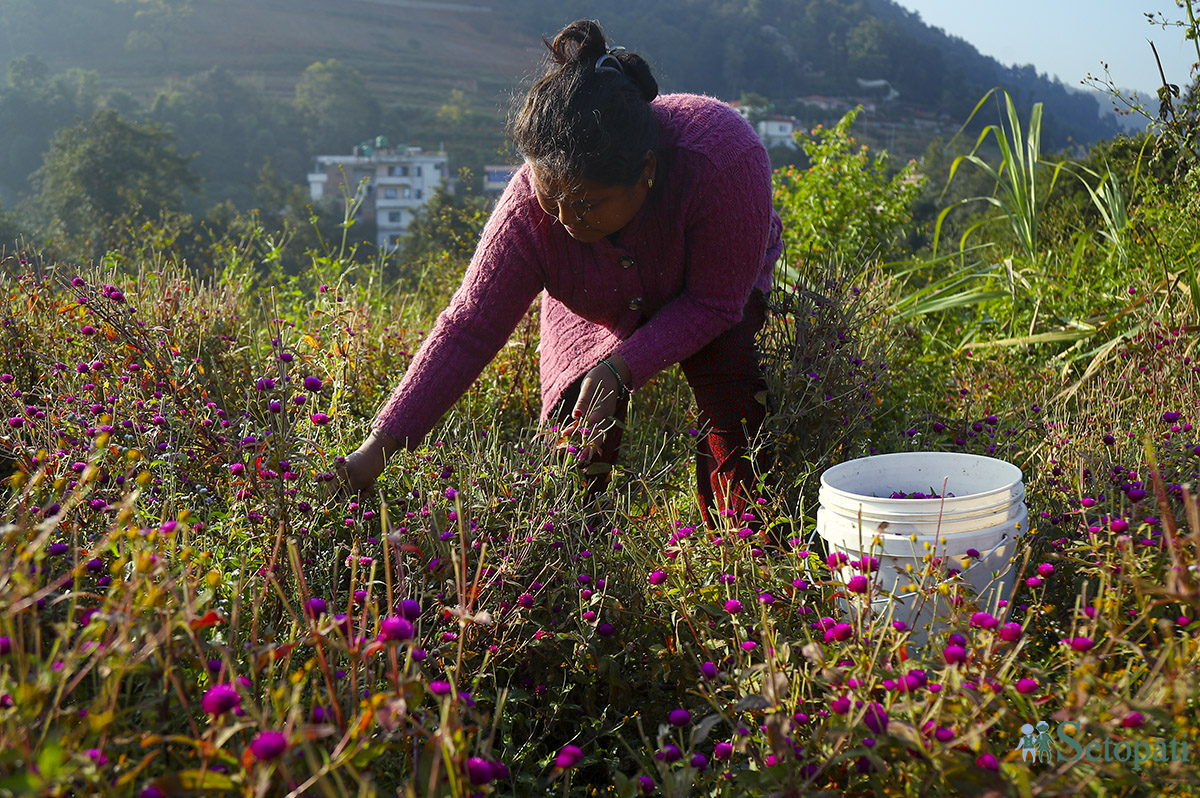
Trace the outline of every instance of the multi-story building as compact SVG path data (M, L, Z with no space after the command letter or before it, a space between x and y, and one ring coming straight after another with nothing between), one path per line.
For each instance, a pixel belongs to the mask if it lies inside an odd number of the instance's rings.
M501 165L484 165L483 170L483 192L486 197L498 198L504 191L514 175L520 169L520 164L503 164Z
M447 181L448 157L445 152L427 152L415 147L391 148L385 138L381 137L374 141L358 145L352 155L318 155L308 178L311 196L315 201L327 196L338 197L357 206L356 217L376 223L377 242L381 249L391 250L397 246L412 220L414 211L421 206Z

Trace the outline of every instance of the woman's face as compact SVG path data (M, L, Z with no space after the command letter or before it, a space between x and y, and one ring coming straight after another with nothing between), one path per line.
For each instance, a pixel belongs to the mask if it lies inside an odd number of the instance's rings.
M536 167L532 169L532 182L539 204L545 212L556 219L573 238L584 243L592 243L621 230L640 210L649 192L648 180L652 179L654 171L654 155L648 152L646 168L641 179L632 186L612 185L584 179L573 181L569 187L560 187L540 179Z

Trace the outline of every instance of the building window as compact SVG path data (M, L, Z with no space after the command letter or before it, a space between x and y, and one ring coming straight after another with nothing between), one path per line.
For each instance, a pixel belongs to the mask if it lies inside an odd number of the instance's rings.
M420 166L416 166L415 169L415 176L417 177L421 177L422 175L422 167Z
M406 186L403 190L403 199L412 199L412 189Z
M389 223L396 224L401 223L402 219L402 212L398 211L390 211L388 214L388 219Z
M384 195L385 199L396 199L398 195L397 189L389 187L384 189Z
M393 166L388 166L388 176L395 177L408 177L408 166Z
M421 189L416 189L415 193L415 197L418 201L419 200L423 199L423 190Z

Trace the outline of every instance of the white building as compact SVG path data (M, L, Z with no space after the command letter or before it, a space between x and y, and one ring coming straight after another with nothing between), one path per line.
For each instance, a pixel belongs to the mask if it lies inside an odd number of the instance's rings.
M759 121L757 125L759 136L767 148L784 147L795 150L797 146L795 141L796 121L793 117L773 114Z
M415 210L424 204L447 179L448 157L445 152L427 152L417 148L392 149L381 136L373 142L358 145L353 155L321 155L316 157L314 167L308 176L311 197L315 201L331 195L359 204L356 215L363 220L376 222L377 242L381 249L394 249L407 230Z

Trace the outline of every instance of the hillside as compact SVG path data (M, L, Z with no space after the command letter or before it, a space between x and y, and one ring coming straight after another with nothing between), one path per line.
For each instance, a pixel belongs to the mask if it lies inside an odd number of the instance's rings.
M220 65L239 77L250 78L273 96L289 96L306 66L333 58L354 67L364 75L383 104L426 105L440 102L452 88L462 89L494 106L532 62L539 42L518 32L503 13L484 5L396 0L199 0L154 3L101 0L0 0L0 64L31 52L38 55L55 73L78 67L97 72L104 87L125 89L146 102L168 81L184 78Z
M983 90L1002 84L1024 102L1047 102L1047 135L1051 146L1093 141L1116 132L1111 123L1100 119L1094 99L1041 76L1033 67L1008 68L978 53L970 44L926 25L890 0L776 0L772 2L722 3L712 0L612 0L603 4L588 0L475 0L460 3L407 0L265 0L0 0L0 64L27 53L36 53L56 72L78 67L98 72L103 86L124 88L147 102L163 84L221 65L237 76L251 78L269 94L287 97L307 65L334 57L360 71L384 106L436 107L456 87L483 114L499 114L509 93L537 60L540 39L574 17L600 17L616 39L637 47L656 63L664 89L702 91L731 98L746 90L763 94L782 106L806 94L861 95L855 80L887 78L900 94L900 115L917 108L961 122Z

